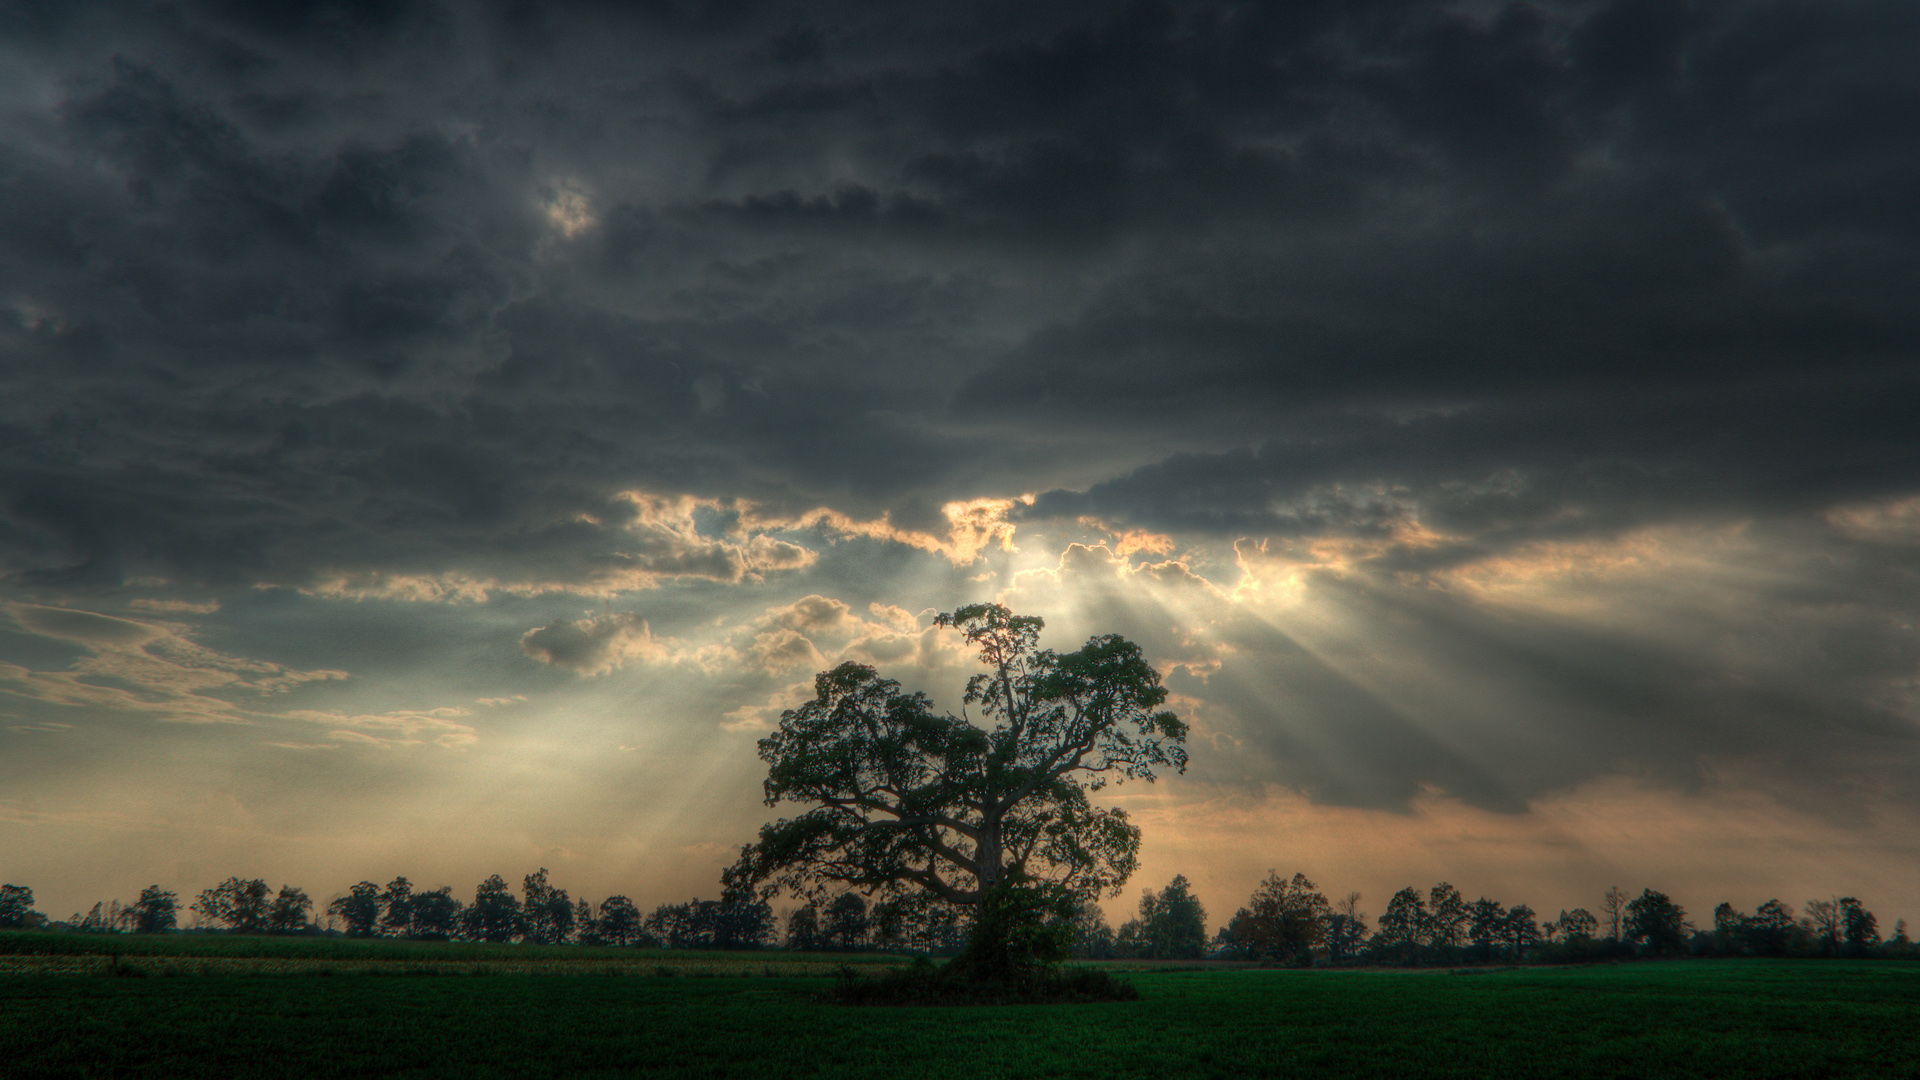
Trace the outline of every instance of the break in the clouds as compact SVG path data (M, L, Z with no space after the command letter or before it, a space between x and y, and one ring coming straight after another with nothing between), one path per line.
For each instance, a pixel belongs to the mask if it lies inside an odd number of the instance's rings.
M58 870L91 793L109 784L133 807L108 824L213 853L141 872L193 889L277 852L336 850L337 883L412 869L400 820L485 822L435 873L482 876L506 865L653 867L694 889L757 811L751 738L843 658L951 692L966 666L930 614L991 596L1048 618L1051 645L1114 630L1146 644L1197 725L1193 772L1155 791L1153 843L1240 866L1196 839L1222 804L1386 837L1366 888L1399 887L1450 813L1503 822L1528 903L1635 868L1549 855L1602 842L1579 800L1702 815L1697 844L1736 850L1784 815L1858 838L1854 862L1795 864L1810 890L1882 887L1890 902L1920 903L1920 862L1897 826L1920 811L1920 439L1920 139L1919 12L1908 3L929 4L91 3L0 6L0 789L0 858ZM335 834L300 821L349 791L361 824ZM449 792L492 784L501 797L440 819ZM1765 875L1725 870L1677 891ZM1242 857L1255 876L1290 853Z

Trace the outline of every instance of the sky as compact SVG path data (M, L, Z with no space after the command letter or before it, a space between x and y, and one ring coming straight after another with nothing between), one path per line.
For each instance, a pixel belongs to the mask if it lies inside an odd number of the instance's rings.
M1192 726L1188 771L1100 793L1143 827L1142 865L1109 916L1184 873L1218 925L1270 871L1301 873L1376 917L1397 888L1441 882L1547 914L1654 887L1710 926L1712 906L1857 895L1887 928L1920 907L1920 66L1920 8L1907 2L804 3L16 2L0 3L0 872L54 919L156 883L189 897L231 875L299 885L321 902L363 879L455 887L544 868L577 898L625 894L643 906L718 893L718 872L769 817L755 745L829 666L858 659L953 710L973 660L933 615L987 599L1044 619L1049 648L1115 632L1141 644Z

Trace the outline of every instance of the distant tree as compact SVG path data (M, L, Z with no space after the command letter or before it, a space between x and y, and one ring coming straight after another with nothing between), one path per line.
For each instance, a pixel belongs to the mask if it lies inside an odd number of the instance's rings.
M1368 931L1365 915L1359 910L1360 892L1351 892L1334 905L1334 910L1327 920L1326 942L1331 961L1336 964L1343 963L1357 955Z
M177 894L156 884L143 889L133 909L133 928L136 933L148 934L169 932L177 926Z
M1583 908L1575 908L1571 912L1563 911L1558 920L1561 932L1569 942L1590 940L1597 935L1598 921L1592 913Z
M1792 908L1777 899L1771 899L1761 905L1751 918L1743 918L1740 924L1740 931L1747 947L1765 955L1785 955L1791 946L1796 925Z
M826 940L821 928L819 909L815 904L808 903L792 911L788 916L785 943L787 949L797 951L818 951L824 948Z
M1107 959L1114 956L1116 940L1114 932L1107 922L1101 908L1090 900L1083 898L1076 902L1068 920L1072 936L1070 947L1072 957L1076 959Z
M609 944L601 934L598 920L594 917L593 908L583 896L575 904L573 917L575 930L575 940L580 944L586 946L600 946Z
M1425 933L1429 946L1439 955L1463 945L1469 916L1468 905L1457 888L1443 881L1430 890L1427 907L1427 924Z
M1396 957L1407 963L1417 963L1422 947L1426 944L1429 921L1424 899L1417 889L1407 886L1393 896L1381 918L1376 939L1376 955Z
M1058 922L1077 896L1115 895L1136 866L1140 833L1122 810L1094 806L1087 796L1112 781L1154 778L1158 769L1184 770L1186 723L1160 708L1168 693L1137 645L1111 634L1066 655L1036 647L1043 621L994 604L974 604L937 617L936 624L958 630L988 670L969 680L964 699L991 728L935 710L924 694L908 694L867 666L849 662L816 677L816 698L782 716L779 730L758 744L767 765L766 801L808 807L796 817L767 824L725 878L729 886L757 888L765 898L783 889L816 901L833 889L851 887L886 900L928 894L975 916L968 952L946 971L982 979L1022 978L1063 958L1066 946Z
M304 891L294 886L284 885L268 911L268 932L278 934L297 933L307 928L312 902Z
M1608 889L1602 900L1602 912L1609 930L1611 940L1620 941L1622 933L1622 922L1627 902L1627 895L1616 886Z
M865 947L870 927L866 901L856 893L846 891L829 903L823 919L821 931L831 948L847 951Z
M1496 901L1483 897L1469 905L1468 939L1479 952L1482 959L1491 959L1495 945L1503 939L1507 915L1505 909Z
M1685 912L1664 894L1647 888L1643 894L1626 905L1624 926L1628 941L1637 942L1645 941L1653 951L1663 954L1672 954L1681 951L1685 944Z
M521 934L524 929L520 900L512 894L508 885L500 875L494 874L477 886L474 902L462 913L462 934L466 939L493 942L508 942Z
M1806 914L1802 921L1802 926L1811 938L1822 956L1838 955L1842 938L1841 917L1838 904L1832 900L1809 900L1806 906Z
M332 900L328 905L327 914L340 918L346 937L367 938L375 936L380 914L381 888L373 882L364 880L350 888L349 892Z
M1895 924L1895 932L1889 943L1896 955L1905 956L1910 951L1911 943L1908 936L1906 920L1898 919Z
M85 917L76 917L71 924L79 931L93 933L115 933L124 932L131 929L133 918L133 908L124 908L116 900L96 902Z
M1535 914L1526 904L1518 904L1507 911L1501 925L1503 942L1511 949L1513 957L1516 961L1524 959L1527 950L1540 944L1540 929Z
M34 901L32 888L13 884L0 885L0 928L13 929L33 928L44 922L44 917L33 909Z
M668 948L742 949L763 947L771 941L774 931L772 910L751 891L727 889L719 901L693 900L685 904L662 904L644 921L645 930Z
M379 899L381 910L380 929L383 934L393 937L414 937L414 901L411 882L405 876L398 876L385 887Z
M644 936L641 915L632 901L623 895L615 895L602 902L595 923L599 936L608 944L618 946L631 946L641 943Z
M1865 909L1857 898L1845 897L1839 899L1840 917L1847 955L1864 956L1881 941L1875 915Z
M1150 890L1143 892L1139 908L1139 917L1124 924L1117 936L1116 949L1125 955L1156 959L1186 959L1202 957L1206 948L1205 911L1199 900L1191 894L1189 881L1182 875L1178 875L1158 895Z
M1745 945L1746 933L1751 917L1740 912L1726 901L1716 906L1713 913L1714 925L1713 937L1715 950L1723 954L1739 952Z
M573 929L573 907L566 891L552 886L548 883L547 870L543 867L535 874L526 876L523 881L523 932L529 942L540 944L557 944L567 941Z
M465 923L465 910L461 902L452 896L450 887L442 886L436 889L410 895L410 936L425 940L449 940L460 933Z
M1223 937L1233 951L1249 958L1291 963L1310 959L1312 950L1326 942L1327 921L1333 913L1325 898L1304 874L1297 873L1289 880L1280 878L1275 870L1254 891L1247 906L1239 910L1225 929Z
M231 877L220 884L202 892L190 909L207 920L218 923L231 932L246 934L264 933L268 929L270 905L269 888L263 880Z

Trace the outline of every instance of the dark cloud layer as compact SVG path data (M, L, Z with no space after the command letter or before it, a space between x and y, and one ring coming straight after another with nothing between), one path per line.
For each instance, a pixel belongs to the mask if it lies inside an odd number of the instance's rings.
M1916 82L1906 50L1920 22L1908 5L1623 3L1451 9L1425 4L865 7L336 4L13 7L2 28L13 74L0 168L6 400L0 419L4 568L19 581L110 582L137 576L303 582L330 571L471 569L476 549L588 559L619 544L566 527L623 488L734 495L871 516L966 497L1060 487L1033 509L1212 535L1290 528L1304 491L1387 484L1470 535L1528 534L1578 515L1603 531L1705 508L1732 514L1913 491L1920 462L1905 429L1916 391ZM1497 505L1456 491L1511 476Z

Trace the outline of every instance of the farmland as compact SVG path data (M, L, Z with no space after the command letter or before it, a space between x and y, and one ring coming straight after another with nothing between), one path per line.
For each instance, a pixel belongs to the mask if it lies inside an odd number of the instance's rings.
M0 1055L8 1076L530 1076L979 1077L1010 1076L1125 1077L1274 1075L1377 1076L1911 1076L1920 1071L1920 964L1709 961L1478 971L1143 970L1130 973L1143 1000L1122 1004L961 1009L847 1008L816 1001L838 964L879 958L647 953L559 958L521 947L435 946L412 943L164 939L143 955L31 951L15 936L0 983Z

